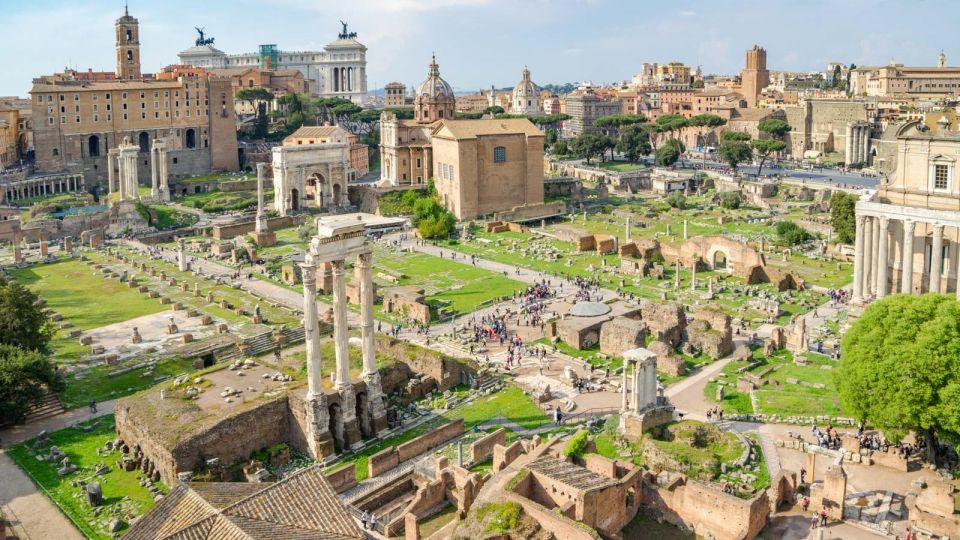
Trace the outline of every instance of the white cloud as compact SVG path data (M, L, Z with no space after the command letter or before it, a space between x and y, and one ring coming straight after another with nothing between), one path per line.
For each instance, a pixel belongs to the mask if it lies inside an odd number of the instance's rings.
M694 17L698 16L696 11L688 10L683 10L677 14L681 17Z

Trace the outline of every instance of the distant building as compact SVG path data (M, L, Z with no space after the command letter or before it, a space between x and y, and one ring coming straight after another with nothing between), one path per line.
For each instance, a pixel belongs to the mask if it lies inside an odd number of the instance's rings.
M385 95L384 106L387 108L395 108L404 107L407 105L406 98L406 87L404 84L397 82L391 82L384 87Z
M557 97L558 96L553 95L545 98L543 98L543 112L548 115L555 114L559 114L563 112L562 100Z
M522 78L515 86L512 92L510 107L507 111L514 114L538 115L543 113L542 105L540 101L540 88L530 80L530 71L525 67L522 73Z
M770 83L770 75L767 69L766 54L766 50L754 44L754 47L746 52L746 58L745 67L741 73L741 87L740 92L744 97L749 107L753 107L757 106L762 90Z
M572 117L564 123L564 135L568 137L575 137L583 133L590 133L600 131L592 124L596 119L608 115L621 113L621 104L619 100L611 99L604 99L598 96L591 90L568 94L565 98L565 113Z
M679 84L689 86L693 80L691 68L679 62L672 62L667 64L649 63L643 63L640 73L634 75L631 81L631 86L637 87L656 86L663 84Z
M0 102L0 170L17 163L19 158L18 144L19 122L19 111L11 106Z
M543 177L544 134L526 118L513 119L463 120L443 120L432 131L432 151L435 186L444 206L460 220L468 220L521 205L538 205L543 203Z
M150 178L150 163L148 158L153 140L165 139L170 177L207 174L212 170L235 170L239 168L234 107L229 79L210 76L179 76L166 80L142 78L138 20L126 13L116 21L117 79L87 81L62 74L34 79L31 94L36 167L37 172L59 172L82 173L88 187L108 178L108 169L116 166L108 161L108 150L115 148L126 138L140 147L141 159L137 160L140 178Z
M475 95L466 95L456 96L455 112L470 113L482 113L488 108L488 97L481 94Z
M230 79L237 114L250 115L257 114L252 105L249 101L237 99L237 93L246 88L262 88L269 91L277 98L292 93L308 93L310 89L308 82L300 71L291 69L281 70L271 70L255 68L237 68L235 69L214 69L208 71L213 75ZM275 99L267 108L271 110L277 108Z
M366 47L356 40L356 33L347 31L346 24L339 35L338 39L326 45L323 51L281 51L274 44L260 45L257 53L227 54L213 46L212 40L198 39L196 45L179 53L180 63L210 69L251 68L300 71L310 84L309 88L319 96L328 97L341 97L352 101L357 104L362 104L367 100Z
M850 71L850 90L853 96L881 96L885 97L902 96L927 97L934 98L956 96L960 95L960 67L947 67L945 55L941 53L936 67L907 67L901 64L892 64L880 67L858 67Z

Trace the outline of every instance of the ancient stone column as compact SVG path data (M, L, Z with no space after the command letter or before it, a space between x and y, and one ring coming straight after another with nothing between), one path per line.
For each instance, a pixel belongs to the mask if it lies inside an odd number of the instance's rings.
M864 256L864 233L866 217L859 214L856 218L855 241L854 276L852 302L856 304L863 302L865 265Z
M627 412L628 408L628 388L629 378L627 372L629 365L624 361L623 368L623 376L621 388L621 413Z
M366 384L368 405L369 417L360 419L362 431L372 434L385 430L388 426L381 379L376 364L376 351L374 321L374 309L375 293L372 278L372 264L373 254L369 252L358 255L356 264L359 274L361 302L361 316L363 371L363 378Z
M691 265L691 290L695 291L696 289L697 280L696 275L696 261L694 260Z
M876 295L879 290L879 271L880 261L879 254L880 232L880 227L879 218L875 217L873 220L873 225L872 229L873 235L871 262L872 260L871 279L872 291L876 298Z
M170 193L168 181L167 153L166 144L163 139L156 140L158 149L159 188L161 200L167 203L170 199Z
M348 349L349 331L349 324L347 316L347 303L344 260L333 261L333 289L334 333L336 360L335 386L339 389L349 385L349 353Z
M268 231L268 226L267 217L264 208L264 189L263 187L265 172L267 165L264 163L257 163L257 212L256 217L255 232L259 234Z
M675 286L674 284L675 289L679 291L680 287L680 278L681 262L680 258L677 258L676 261Z
M913 260L915 222L913 221L903 221L903 240L902 251L901 292L907 294L912 293Z
M155 200L159 198L159 180L158 176L159 174L157 158L158 154L157 144L157 140L154 140L150 151L151 183L151 195Z
M864 276L863 293L865 298L872 296L872 276L874 272L873 263L873 249L872 245L873 239L873 224L874 218L868 215L865 220L864 239L865 243L864 248L864 267L863 278Z
M321 383L322 378L319 345L319 331L317 319L316 292L316 267L313 263L312 258L308 255L305 263L301 263L304 307L304 320L307 362L308 388L308 400L322 394Z
M625 237L627 241L631 240L631 218L628 216L626 219L626 226Z
M853 145L853 123L848 123L846 127L845 134L845 162L848 164L853 164L853 151L852 153Z
M178 248L178 269L182 272L187 271L187 265L185 245L185 240L181 238L177 240Z
M72 255L73 249L72 237L68 236L64 238L64 250L68 255Z
M121 201L126 198L126 191L125 164L118 151L116 155L117 173L117 192L119 192L119 197Z
M940 224L935 224L933 228L933 233L931 257L931 266L929 282L929 292L939 293L941 288L942 263L943 233L944 226Z
M683 239L686 240L688 239L688 221L685 219L683 222Z
M878 269L877 288L877 299L887 296L888 262L888 234L889 218L879 218L879 235L878 250L879 254L877 262Z
M107 162L108 166L108 191L111 195L115 190L116 175L115 168L115 150L110 149L108 152Z

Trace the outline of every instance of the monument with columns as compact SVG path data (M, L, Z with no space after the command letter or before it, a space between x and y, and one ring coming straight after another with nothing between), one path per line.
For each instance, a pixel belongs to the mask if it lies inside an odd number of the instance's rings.
M151 157L150 161L151 167L151 195L155 201L169 202L170 198L170 192L168 184L167 159L167 153L166 144L163 139L154 139L150 151Z
M263 247L268 247L276 244L276 237L275 233L269 230L269 225L264 200L264 181L268 165L264 163L257 163L257 209L255 226L255 230L252 236L257 245Z
M311 241L309 251L302 266L308 378L307 411L310 426L316 431L307 438L317 458L328 455L330 450L336 451L357 448L364 437L370 437L387 428L386 410L380 377L376 364L373 310L372 254L365 245L366 227L362 222L341 219L325 220L317 219L318 234ZM335 350L334 395L328 397L321 388L319 340L316 300L317 267L327 263L332 266L333 288L333 317ZM360 283L361 309L361 332L363 367L361 375L362 385L350 381L348 341L349 333L345 272L345 260L354 257Z
M960 294L958 279L960 259L960 182L958 177L960 156L960 132L950 129L950 123L943 118L931 126L920 120L906 123L897 130L897 166L895 171L874 190L863 191L856 205L855 263L852 302L862 304L896 293L919 294L928 292Z
M656 368L657 358L655 353L645 348L639 348L624 351L623 378L621 386L621 406L619 431L625 436L633 440L640 438L644 432L652 428L672 421L674 408L664 396L659 393Z
M115 151L111 150L108 155L116 157L118 167L117 178L117 189L121 201L128 200L135 200L139 199L138 183L138 168L137 161L139 153L139 146L131 143L129 138L125 137L122 142ZM114 183L111 181L111 188Z

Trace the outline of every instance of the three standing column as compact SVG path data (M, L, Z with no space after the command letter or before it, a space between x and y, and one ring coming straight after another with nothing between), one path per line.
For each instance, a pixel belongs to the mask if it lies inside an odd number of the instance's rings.
M936 224L933 228L933 234L931 256L931 267L929 281L929 291L939 293L941 284L942 266L943 231L944 225Z
M304 320L307 364L308 386L308 400L323 394L321 387L321 367L319 347L319 331L317 319L316 292L316 268L309 255L306 262L301 265L304 307Z
M864 298L872 297L872 277L875 272L873 257L873 217L866 216L864 224L864 252L863 257L864 261L863 268L863 283L862 290Z

